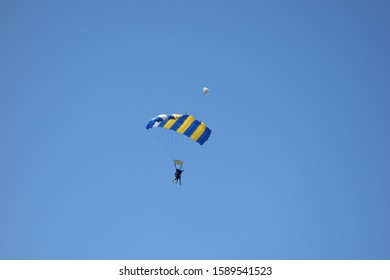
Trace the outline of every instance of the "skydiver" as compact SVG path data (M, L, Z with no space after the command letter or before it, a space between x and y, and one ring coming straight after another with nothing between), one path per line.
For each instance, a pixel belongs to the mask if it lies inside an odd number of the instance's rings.
M176 168L176 171L174 176L175 176L173 180L171 181L175 183L179 182L179 185L181 185L181 175L184 170L183 170Z

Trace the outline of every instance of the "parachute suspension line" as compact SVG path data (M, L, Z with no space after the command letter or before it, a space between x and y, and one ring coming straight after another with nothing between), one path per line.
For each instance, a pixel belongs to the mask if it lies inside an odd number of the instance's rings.
M156 142L163 152L167 154L172 160L174 159L176 154L177 154L177 146L175 145L174 136L175 136L173 131L166 131L169 133L165 133L165 131L158 129L152 131L153 137Z

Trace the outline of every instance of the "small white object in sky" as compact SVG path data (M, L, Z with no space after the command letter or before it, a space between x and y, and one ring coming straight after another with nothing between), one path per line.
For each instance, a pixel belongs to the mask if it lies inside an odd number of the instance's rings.
M203 94L207 94L209 91L210 90L206 87L204 87L203 90Z

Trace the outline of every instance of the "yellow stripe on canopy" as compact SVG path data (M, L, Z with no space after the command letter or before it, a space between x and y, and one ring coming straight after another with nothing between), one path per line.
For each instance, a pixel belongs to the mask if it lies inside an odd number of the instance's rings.
M195 141L197 141L201 135L202 135L206 128L206 125L202 122L193 133L193 134L189 137Z
M178 119L171 119L167 121L167 122L163 127L167 129L170 129L177 120Z
M183 123L176 131L182 134L184 133L193 122L196 119L192 116L188 116L186 120Z

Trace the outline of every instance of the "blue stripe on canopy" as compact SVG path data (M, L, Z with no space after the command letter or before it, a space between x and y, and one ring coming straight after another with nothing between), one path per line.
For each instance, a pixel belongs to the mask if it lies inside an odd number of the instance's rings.
M203 145L208 139L211 133L211 130L208 128L206 128L206 129L199 138L196 142L197 142L201 145Z
M202 122L200 122L196 120L187 128L187 129L183 134L189 137L192 135L192 134L201 123Z
M146 129L148 129L152 128L155 122L156 121L153 120L149 121L149 122L146 127Z
M180 129L179 128L189 116L190 115L183 115L177 119L175 123L174 123L170 129L176 131L178 130L176 129Z

